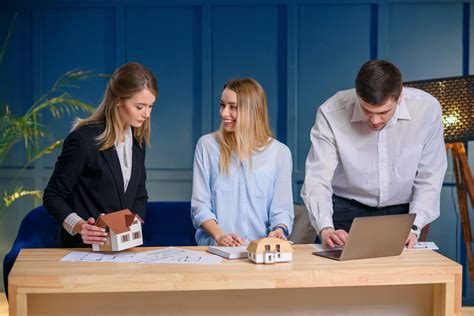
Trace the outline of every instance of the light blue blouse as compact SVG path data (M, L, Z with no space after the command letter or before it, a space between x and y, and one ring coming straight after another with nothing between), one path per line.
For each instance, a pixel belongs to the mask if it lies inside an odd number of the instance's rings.
M197 230L196 239L198 245L215 245L215 241L199 226L204 222L211 219L215 220L225 233L236 233L245 239L252 240L264 237L279 223L284 224L291 230L294 218L291 174L292 176L292 162L291 153L287 146L274 139L264 150L253 153L251 168L249 160L241 161L239 167L237 157L233 154L229 168L229 174L220 173L219 166L220 147L215 133L202 136L197 143L194 159L193 174L193 184L191 204L191 214L193 223Z

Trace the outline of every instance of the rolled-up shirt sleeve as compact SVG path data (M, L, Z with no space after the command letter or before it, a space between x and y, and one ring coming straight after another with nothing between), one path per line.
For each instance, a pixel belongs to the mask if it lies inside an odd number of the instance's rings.
M270 231L278 224L285 224L288 228L289 234L291 234L293 224L294 216L292 188L292 182L291 178L292 174L292 160L291 153L287 147L284 147L284 151L280 154L278 156L279 161L276 179L274 185L273 196L271 201L269 218L270 222Z
M434 112L434 117L429 127L430 131L426 141L423 146L422 155L418 165L417 172L414 182L413 193L413 198L410 204L410 212L417 215L414 224L421 228L436 219L440 213L440 195L445 174L447 167L447 160L444 140L443 135L443 128L441 118L441 108L438 103L437 111Z
M212 210L211 200L212 201L210 185L210 167L209 162L205 160L203 147L200 141L197 143L194 157L193 170L192 195L191 202L191 215L193 224L196 229L200 227L206 220L215 220L217 223L217 218L215 214Z
M338 164L338 151L334 135L328 122L323 112L319 109L317 113L315 123L311 130L310 139L311 137L311 147L307 157L306 164L304 184L301 191L301 196L309 213L309 217L313 226L318 233L323 227L333 227L333 223L332 216L333 212L332 195L333 194L332 183L334 172Z

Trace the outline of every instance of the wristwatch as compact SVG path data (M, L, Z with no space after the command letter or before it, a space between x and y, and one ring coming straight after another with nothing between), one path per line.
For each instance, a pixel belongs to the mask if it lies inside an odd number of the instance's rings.
M273 232L274 231L279 228L283 231L284 236L287 238L289 237L289 233L288 229L284 226L280 224L281 225L277 225L273 228Z
M417 238L418 239L420 235L421 231L421 230L417 225L413 224L411 228L411 229L410 233L414 234Z

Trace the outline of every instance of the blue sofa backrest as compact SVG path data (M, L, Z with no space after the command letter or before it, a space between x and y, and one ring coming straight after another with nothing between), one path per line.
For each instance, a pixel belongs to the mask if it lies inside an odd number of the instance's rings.
M190 202L148 202L146 215L142 229L144 242L143 246L192 246L196 245L195 238L195 229L192 224L190 212ZM3 264L3 272L5 291L8 296L8 275L19 253L22 248L55 248L60 246L57 238L59 235L59 228L56 222L42 206L31 210L22 221L16 238L9 253L5 256Z
M197 245L195 239L195 229L191 221L190 202L148 202L146 216L144 220L143 230L144 246L193 246Z

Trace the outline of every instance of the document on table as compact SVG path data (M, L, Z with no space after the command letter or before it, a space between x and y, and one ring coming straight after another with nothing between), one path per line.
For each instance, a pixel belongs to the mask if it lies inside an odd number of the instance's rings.
M62 261L79 262L137 262L135 258L138 253L132 252L105 253L95 252L71 252L60 260Z
M414 248L409 249L405 247L406 250L439 250L438 246L433 242L418 242L412 247Z
M222 260L220 257L202 252L198 251L194 251L173 247L168 247L168 248L143 252L125 252L111 253L89 252L71 252L61 259L61 261L78 262L113 262L136 263L159 264L220 264Z
M167 248L158 250L154 250L140 253L138 259L140 263L157 264L220 264L222 260L220 257L202 252L197 251L193 251L184 249L172 247Z

